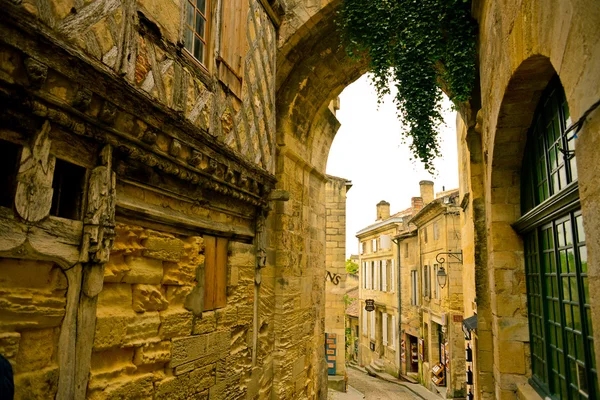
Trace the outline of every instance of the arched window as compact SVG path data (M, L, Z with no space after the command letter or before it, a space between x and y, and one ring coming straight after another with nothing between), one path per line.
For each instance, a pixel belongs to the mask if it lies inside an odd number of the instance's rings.
M563 399L599 399L595 361L588 279L586 241L580 208L575 159L575 140L572 133L564 134L570 122L568 106L559 79L555 77L543 93L535 114L528 136L521 174L522 187L521 194L522 217L514 226L522 234L524 242L531 354L532 383L542 395Z

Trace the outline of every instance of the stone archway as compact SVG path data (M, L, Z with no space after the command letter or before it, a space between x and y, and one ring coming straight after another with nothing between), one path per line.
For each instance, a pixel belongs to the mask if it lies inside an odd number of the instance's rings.
M271 218L275 247L275 290L276 314L274 330L278 347L274 360L273 395L277 398L291 398L303 393L310 398L327 398L324 349L325 287L325 238L326 178L325 169L330 147L340 124L328 106L344 88L366 72L366 63L351 61L341 46L334 19L335 11L342 1L334 0L321 7L302 4L287 10L280 31L277 60L277 157L276 172L278 187L290 192L290 201L277 205ZM285 382L295 382L294 388Z
M489 373L494 375L497 397L499 388L516 390L516 385L527 381L531 368L526 356L529 352L529 335L523 243L520 236L511 225L521 217L521 168L528 132L542 92L556 72L548 58L540 55L535 55L524 61L516 70L507 85L499 110L496 126L492 128L495 133L494 139L488 146L490 165L486 197L488 198L487 223L488 272L490 292L487 307L480 307L478 334L481 339L492 343L482 343L480 347L493 349L494 368L487 371L485 366L492 363L481 363L480 373Z

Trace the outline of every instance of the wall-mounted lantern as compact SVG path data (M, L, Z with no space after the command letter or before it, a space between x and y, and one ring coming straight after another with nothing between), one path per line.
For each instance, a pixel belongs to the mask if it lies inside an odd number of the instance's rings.
M440 266L437 273L437 278L438 284L442 290L446 285L447 281L447 274L443 266Z
M447 274L443 265L446 261L446 258L441 256L447 255L447 256L455 258L458 262L463 263L463 256L462 251L456 252L444 252L436 254L436 260L440 266L437 273L437 277L438 283L441 289L445 288L447 281Z

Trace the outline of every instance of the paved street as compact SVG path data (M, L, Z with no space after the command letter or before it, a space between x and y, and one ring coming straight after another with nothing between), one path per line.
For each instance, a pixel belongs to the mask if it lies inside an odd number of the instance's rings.
M404 400L421 399L408 389L402 386L369 376L362 372L356 370L352 368L347 368L348 380L348 384L357 391L363 394L366 400ZM361 398L354 392L350 391L346 394L337 392L329 399L336 400L353 400Z

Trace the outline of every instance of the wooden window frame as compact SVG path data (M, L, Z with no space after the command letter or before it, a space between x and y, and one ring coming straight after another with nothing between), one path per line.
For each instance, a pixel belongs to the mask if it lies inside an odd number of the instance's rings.
M210 7L211 5L210 0L205 0L205 9L203 13L198 7L197 9L197 2L194 0L184 0L184 14L182 26L182 37L183 47L188 55L194 60L198 62L204 69L208 70L207 66L208 64L207 60L209 49L209 40L211 28L210 19ZM205 21L204 30L204 37L200 36L196 30L196 23L197 13L201 14ZM196 37L202 42L203 46L202 60L198 59L194 54L195 37ZM194 7L193 26L188 25L189 7L190 6ZM191 30L193 39L191 44L191 50L187 47L189 43L186 43L187 29Z

